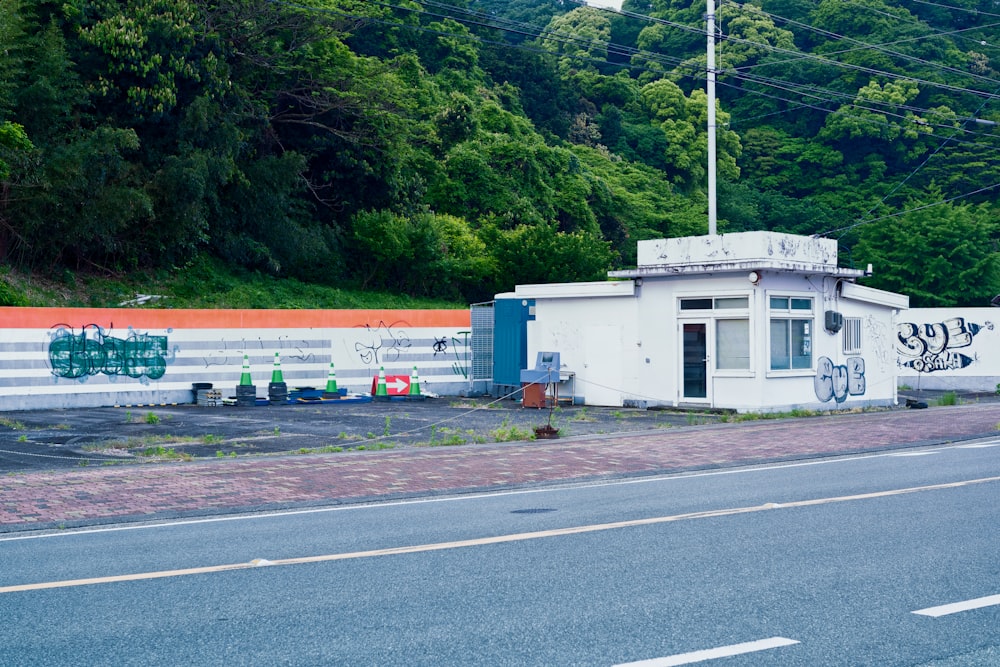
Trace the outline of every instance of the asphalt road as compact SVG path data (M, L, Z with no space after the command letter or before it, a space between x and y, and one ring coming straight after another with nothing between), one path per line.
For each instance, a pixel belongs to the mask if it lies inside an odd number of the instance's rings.
M422 401L328 401L318 404L248 407L206 407L186 405L5 412L0 423L0 472L45 470L98 464L193 458L237 457L329 449L389 449L433 445L455 445L529 439L535 427L549 424L549 410L527 409L510 400L430 398ZM551 412L551 424L559 429L559 437L644 431L716 422L718 414L561 405Z
M531 490L51 533L0 538L0 614L6 621L0 637L0 663L24 665L283 665L615 665L659 658L664 665L712 651L750 650L719 665L850 665L909 666L996 665L1000 659L1000 572L996 567L1000 442L980 441L870 455ZM961 609L935 616L941 605L965 602Z

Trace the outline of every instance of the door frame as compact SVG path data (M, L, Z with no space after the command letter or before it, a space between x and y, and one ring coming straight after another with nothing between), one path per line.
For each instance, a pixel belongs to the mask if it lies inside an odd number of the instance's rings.
M678 391L679 401L683 403L712 404L712 354L714 337L713 328L713 318L700 318L686 318L678 320L678 336L679 340L678 359ZM705 387L704 396L687 396L685 377L688 365L687 354L687 341L685 337L685 328L689 325L702 326L704 330L704 352L703 356L704 380Z

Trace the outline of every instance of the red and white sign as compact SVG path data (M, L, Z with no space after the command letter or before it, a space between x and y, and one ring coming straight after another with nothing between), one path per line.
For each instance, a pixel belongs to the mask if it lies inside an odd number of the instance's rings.
M411 376L405 375L386 375L386 392L388 396L404 396L409 394ZM378 377L377 375L373 377L373 382L371 392L373 396L377 395Z

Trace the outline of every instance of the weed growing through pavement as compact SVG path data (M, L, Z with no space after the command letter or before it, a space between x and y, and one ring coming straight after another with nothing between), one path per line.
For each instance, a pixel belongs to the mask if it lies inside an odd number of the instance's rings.
M782 412L757 412L739 413L728 415L723 415L721 419L728 422L739 422L761 420L767 420L791 418L813 417L822 413L814 410L799 408L788 411Z
M22 434L18 438L18 442L27 442L28 439L27 436Z
M350 451L376 451L390 449L396 449L397 444L389 442L379 442L375 443L370 443L366 445L360 445L356 447L346 447L332 445L316 448L300 448L293 453L298 454L336 453Z
M207 434L202 436L202 442L207 445L219 443L223 442L223 438L220 436L212 434Z
M386 414L383 432L383 436L388 437L391 432L391 416Z
M691 413L686 413L686 422L689 426L706 424L711 422L710 419L703 415ZM720 421L728 421L727 415L720 416Z
M153 425L157 424L161 421L159 416L152 412L148 412L144 419L145 423Z
M23 423L16 420L11 419L7 418L0 418L0 425L5 426L13 430L24 430L25 427Z
M957 394L953 391L949 391L940 396L937 402L938 406L953 406L957 404Z
M482 439L477 437L473 429L462 430L446 427L440 427L435 425L431 427L431 438L427 445L432 447L443 446L458 446L467 444L470 438L477 443Z
M533 434L528 431L519 428L515 425L510 425L506 416L498 428L489 432L496 442L501 442L525 440L533 439Z
M190 461L194 458L189 454L175 451L177 450L165 448L161 446L155 446L144 449L140 455L151 458L156 458L168 460L177 460Z

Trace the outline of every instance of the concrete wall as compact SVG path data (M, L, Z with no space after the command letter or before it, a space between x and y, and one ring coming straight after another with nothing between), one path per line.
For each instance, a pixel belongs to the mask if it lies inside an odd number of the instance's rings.
M457 395L467 391L471 352L469 345L470 317L468 310L201 310L0 308L0 410L182 403L194 401L192 383L209 382L226 396L235 394L247 354L258 396L266 396L278 352L284 382L291 388L304 386L324 388L333 362L339 388L368 393L380 366L389 374L409 375L416 365L422 389L444 395Z
M1000 381L1000 334L995 325L1000 317L1000 308L917 308L901 312L896 326L895 351L899 368L899 385L917 389L995 392Z

